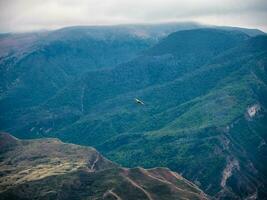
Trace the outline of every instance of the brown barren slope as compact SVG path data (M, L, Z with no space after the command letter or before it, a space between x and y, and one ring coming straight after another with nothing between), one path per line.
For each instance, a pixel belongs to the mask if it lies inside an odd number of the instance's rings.
M67 144L55 139L20 140L6 133L0 133L0 199L73 199L87 199L94 200L99 199L132 200L145 199L149 200L192 199L207 199L207 196L196 186L179 175L166 168L156 168L147 170L142 168L125 169L119 166L101 156L95 149L71 144Z

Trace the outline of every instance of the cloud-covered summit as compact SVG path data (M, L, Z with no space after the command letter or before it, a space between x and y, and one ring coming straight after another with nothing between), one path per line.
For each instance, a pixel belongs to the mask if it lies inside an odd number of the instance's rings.
M267 0L203 0L138 0L74 0L26 0L0 0L0 32L17 31L27 31L43 29L52 29L66 26L81 25L93 25L139 23L172 22L175 21L193 21L208 24L239 26L254 28L259 28L267 32L267 23L265 19L267 18Z

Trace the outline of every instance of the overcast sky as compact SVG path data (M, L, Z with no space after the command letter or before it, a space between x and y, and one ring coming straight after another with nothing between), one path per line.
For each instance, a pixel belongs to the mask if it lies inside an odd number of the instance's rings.
M126 23L149 23L164 22L187 21L193 21L206 24L223 25L239 26L243 27L258 28L267 32L267 0L0 0L0 32L21 31L28 31L44 29L53 29L66 26L81 25L125 24Z

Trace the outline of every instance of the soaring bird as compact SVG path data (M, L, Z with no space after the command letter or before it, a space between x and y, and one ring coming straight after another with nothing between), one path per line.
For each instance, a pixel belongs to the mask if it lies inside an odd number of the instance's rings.
M138 104L144 105L144 102L136 98L135 97L135 102Z

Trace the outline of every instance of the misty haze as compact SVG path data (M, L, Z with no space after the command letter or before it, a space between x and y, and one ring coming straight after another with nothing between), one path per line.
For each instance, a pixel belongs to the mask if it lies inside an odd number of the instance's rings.
M27 0L0 0L0 200L101 200L176 200L183 199L196 200L263 200L267 199L267 22L267 2L262 0L213 0L150 0L146 1L98 0Z

